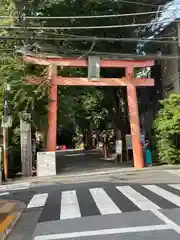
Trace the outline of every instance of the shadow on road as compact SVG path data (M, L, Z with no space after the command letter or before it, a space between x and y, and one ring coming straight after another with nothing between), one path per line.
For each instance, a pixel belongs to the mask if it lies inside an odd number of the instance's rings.
M88 151L86 152L82 150L83 151L79 151L57 152L56 157L56 165L57 175L58 173L67 172L75 172L92 171L99 170L107 168L113 168L117 166L114 162L113 158L109 160L104 160L100 151L95 151L97 150L92 151Z

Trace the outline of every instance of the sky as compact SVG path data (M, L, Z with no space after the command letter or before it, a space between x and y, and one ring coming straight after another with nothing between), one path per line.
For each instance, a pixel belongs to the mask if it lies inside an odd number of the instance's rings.
M180 10L178 12L178 9L177 11L167 12L164 14L162 14L166 17L170 17L174 15L174 18L180 17ZM179 8L180 9L180 4L180 0L175 0L174 3L172 2L170 7L167 8L169 9L173 9L171 10L177 9Z
M175 20L175 19L180 18L180 0L175 0L170 3L172 4L168 4L169 6L167 7L168 11L166 11L161 15L162 16L157 18L157 21L165 21L165 23L161 23L162 29L167 25ZM159 9L160 11L163 9ZM173 10L171 11L168 10Z

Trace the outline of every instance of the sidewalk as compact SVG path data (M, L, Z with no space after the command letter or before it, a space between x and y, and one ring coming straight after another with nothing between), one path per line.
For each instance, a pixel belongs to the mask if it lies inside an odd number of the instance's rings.
M169 170L171 170L180 169L180 165L168 165L156 166L148 167L141 169L136 169L133 167L125 167L118 165L116 165L112 168L108 168L96 169L89 171L84 171L80 172L76 171L72 172L65 172L58 175L45 177L39 177L21 178L0 186L0 192L9 190L7 191L18 189L27 189L33 187L45 185L50 185L56 183L61 183L65 182L69 179L76 179L91 178L95 178L99 177L100 180L102 177L114 174L121 174L122 176L128 174L138 173L163 172Z
M9 235L12 230L13 227L21 215L25 208L25 204L21 202L17 201L1 200L0 201L0 240L4 240Z

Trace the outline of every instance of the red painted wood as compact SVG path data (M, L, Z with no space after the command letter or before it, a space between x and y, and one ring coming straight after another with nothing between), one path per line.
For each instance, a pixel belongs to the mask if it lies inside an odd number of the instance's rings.
M108 68L113 68L111 67L118 68L124 68L130 66L132 66L136 68L140 68L149 67L154 65L154 61L152 60L117 60L103 59L102 61L101 59L100 65L101 67Z
M140 139L140 125L138 108L137 99L136 88L137 87L132 84L129 84L127 87L128 104L129 110L130 125L131 129L132 143L133 149L134 167L137 168L143 168L144 166L144 161L143 156L142 145ZM128 79L132 82L133 70L133 69L134 68L130 67L126 69L126 75Z
M47 58L46 56L30 56L26 55L28 56L23 56L23 60L28 63L31 63L39 65L48 65L53 63L60 66L75 67L87 67L88 65L88 61L87 59L65 58L56 57L58 58L52 57ZM124 68L130 66L141 68L145 67L149 67L154 65L154 60L123 60L105 59L101 59L100 62L100 67L109 68L113 68L111 67L118 68Z
M126 86L130 83L128 81L125 77L123 78L102 78L98 81L91 81L86 78L65 77L63 77L57 76L55 77L54 78L54 83L58 85L65 86ZM133 80L133 83L136 87L141 86L154 86L154 80L150 78L138 78ZM42 82L43 80L43 78L33 77L29 77L27 78L26 79L27 83L34 84L38 84Z
M56 138L57 112L57 86L54 82L54 77L55 77L57 73L56 66L51 66L53 65L49 66L49 78L51 78L51 85L49 89L49 94L48 113L48 124L47 143L47 151L51 151L56 152Z
M57 77L56 76L55 81L57 85L70 86L127 86L129 83L125 77L121 78L102 78L98 81L91 81L86 78L82 78L64 77ZM135 79L133 80L133 84L136 86L154 86L154 80L149 78L150 79Z

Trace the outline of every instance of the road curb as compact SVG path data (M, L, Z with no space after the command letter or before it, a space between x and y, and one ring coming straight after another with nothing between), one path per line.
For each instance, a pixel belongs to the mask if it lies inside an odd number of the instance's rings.
M50 176L44 177L34 177L23 179L26 181L25 182L21 179L16 180L10 183L1 185L0 188L0 192L15 190L25 190L31 188L42 186L50 185L58 183L63 183L67 180L72 179L79 179L81 180L86 177L92 177L99 176L99 178L113 174L118 174L127 175L133 173L149 172L155 172L171 170L180 169L180 165L166 165L162 166L158 166L148 167L141 169L135 169L132 167L116 168L102 169L99 171L88 172L80 173L82 172L66 173L62 173L62 174L49 177Z
M26 207L27 206L23 203L19 201L5 201L8 203L15 203L14 211L13 212L9 212L2 222L0 224L0 240L5 240L11 232L12 232L13 228L21 216L24 211ZM5 202L4 200L3 202Z
M146 167L148 168L138 169L131 168L127 169L123 168L124 169L104 169L100 171L89 172L83 173L75 172L77 173L70 173L66 175L59 175L48 177L38 177L30 180L30 186L35 185L33 184L38 184L46 181L51 182L55 182L59 180L59 181L67 179L76 177L77 178L82 178L88 176L88 177L100 175L99 176L109 175L117 173L117 174L121 174L125 175L129 173L150 172L148 171L157 172L167 169L161 169L159 168L155 169L151 167Z

